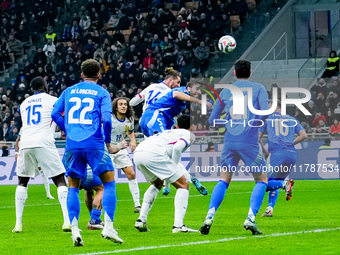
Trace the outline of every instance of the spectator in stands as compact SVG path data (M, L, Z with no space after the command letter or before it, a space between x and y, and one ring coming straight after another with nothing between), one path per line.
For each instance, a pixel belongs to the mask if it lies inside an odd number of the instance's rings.
M199 46L198 47L194 49L195 62L194 65L199 68L201 73L206 77L208 77L208 73L207 71L209 64L209 48L206 46L204 41L201 41Z
M0 130L0 139L1 141L5 140L5 141L7 140L9 136L9 132L8 123L3 121L2 124L2 126Z
M334 118L333 121L333 123L329 131L330 134L336 136L340 136L340 127L339 120L336 118Z
M322 76L324 78L330 78L333 76L337 76L339 72L339 58L337 55L336 51L331 50L330 55L327 61L327 67Z
M332 82L332 84L329 89L329 92L334 92L337 96L337 98L340 98L340 84L339 84L337 79L334 79Z
M325 98L324 94L320 92L320 94L319 92L315 100L314 101L315 104L318 110L318 111L322 112L323 110L323 109L325 102Z
M187 28L187 23L184 21L182 21L180 25L180 30L178 32L178 38L181 42L184 38L184 35L187 35L189 39L191 35L189 30Z
M81 28L78 23L77 20L73 20L71 30L71 35L72 39L76 39L82 32Z
M33 64L36 65L44 65L46 64L47 56L46 54L41 47L39 47L36 54L35 55L33 60ZM27 69L29 72L32 68L32 67L27 61L26 64L25 71L27 75Z
M29 48L31 45L31 41L29 33L28 28L26 27L22 24L20 24L19 27L18 33L15 35L18 40L22 42L22 46L24 50Z
M8 139L5 141L16 141L19 134L18 133L18 129L17 127L13 127L13 128L9 133Z
M328 88L327 88L325 80L321 78L321 79L318 80L315 85L311 88L312 96L313 99L316 98L319 93L322 93L323 95L327 95Z
M53 44L56 44L57 40L57 34L53 32L53 28L54 27L50 26L48 27L47 28L47 35L46 33L45 37L47 41L50 39L52 40Z
M320 122L321 119L323 122L324 123L326 123L326 119L324 115L322 115L320 111L316 111L318 112L316 113L312 123L313 126L316 127L320 125L319 121Z
M334 109L334 117L337 117L335 118L340 119L340 101L337 105L337 108Z
M315 133L316 132L317 133L328 133L328 129L330 128L326 127L326 123L321 119L320 118L319 123L316 127Z
M54 44L52 39L50 37L48 40L47 38L47 43L45 44L43 48L43 52L45 53L46 57L51 58L51 53L53 57L56 51L56 46Z
M329 108L331 108L332 113L336 107L338 102L339 102L339 99L336 93L332 91L330 91L328 95L327 99L329 102Z
M64 27L62 31L61 32L60 37L62 41L67 42L65 41L70 41L72 37L71 34L71 28L69 24L69 22L66 22L64 25Z
M91 26L91 21L90 17L85 14L82 14L79 22L79 25L84 32L89 30Z
M18 57L22 55L23 53L23 46L22 42L14 37L14 35L9 35L8 40L8 51L14 55L14 57Z
M2 145L2 157L10 155L9 154L8 146L4 145L3 147Z
M150 50L148 50L147 53L147 58L146 56L143 60L143 64L144 68L149 69L152 63L153 64L155 62L155 58L153 56L153 52Z

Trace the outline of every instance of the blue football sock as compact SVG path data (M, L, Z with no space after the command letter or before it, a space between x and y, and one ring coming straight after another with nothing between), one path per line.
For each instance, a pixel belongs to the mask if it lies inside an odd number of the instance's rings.
M250 218L250 220L255 221L255 217L259 210L262 204L266 191L267 184L263 182L257 182L253 190L250 201L250 207L248 215L248 218Z
M279 192L278 188L277 190L273 190L269 192L268 197L268 206L272 207L273 209L275 205L278 198Z
M212 194L209 206L209 210L207 216L207 218L213 218L218 208L222 202L224 198L226 191L228 188L229 184L226 182L222 180L219 180L212 193Z
M113 222L117 199L116 198L116 185L115 181L110 182L104 183L104 189L102 203L103 208L104 212L108 215L111 221Z
M281 188L283 188L283 182L285 181L281 180L269 180L268 183L266 191L270 191L275 190Z
M67 207L69 216L69 218L71 225L75 225L74 224L78 225L77 223L79 218L80 210L79 190L78 188L74 188L70 187L68 189L67 203ZM75 217L77 221L75 222L73 222L73 221Z
M101 213L102 211L98 209L92 209L91 214L91 219L100 220Z

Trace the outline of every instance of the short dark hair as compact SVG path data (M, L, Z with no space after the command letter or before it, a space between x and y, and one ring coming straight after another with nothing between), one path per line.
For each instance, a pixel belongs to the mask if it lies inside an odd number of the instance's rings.
M33 79L32 78L31 85L32 89L35 91L43 89L45 89L47 84L45 79L43 77L39 76L38 76Z
M179 128L188 129L190 128L191 124L191 119L189 115L183 114L182 115L178 117L177 121L178 125Z
M98 78L98 76L100 69L100 65L97 60L91 59L86 59L81 65L81 70L85 78L96 79Z
M326 138L324 142L326 145L330 145L331 141L331 139L327 138Z
M251 65L250 61L244 59L240 59L235 62L235 67L236 77L239 78L249 78L251 73Z

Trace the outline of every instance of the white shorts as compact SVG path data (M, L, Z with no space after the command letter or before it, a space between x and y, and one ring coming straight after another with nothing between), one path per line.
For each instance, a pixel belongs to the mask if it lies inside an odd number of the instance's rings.
M154 181L158 178L161 180L166 180L173 183L179 179L183 174L181 167L175 164L175 163L169 156L157 154L150 152L141 151L137 151L134 155L134 162L137 167L143 174L145 176L146 180L150 182Z
M122 149L124 150L121 150L115 154L110 154L111 159L113 164L115 168L120 169L122 169L126 167L133 166L133 164L130 158L129 157L128 151L126 149Z
M39 171L38 167L41 167L41 169L48 178L57 176L63 173L65 173L65 169L60 158L57 148L50 148L40 147L38 148L32 148L20 149L18 154L16 171L18 176L23 177L35 177L39 175Z

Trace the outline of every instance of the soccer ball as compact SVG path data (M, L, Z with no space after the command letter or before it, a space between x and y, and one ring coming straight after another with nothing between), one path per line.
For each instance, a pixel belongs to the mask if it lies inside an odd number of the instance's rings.
M236 47L236 43L235 39L231 36L229 35L225 35L220 38L218 44L219 49L224 53L234 52L232 51L234 51Z

